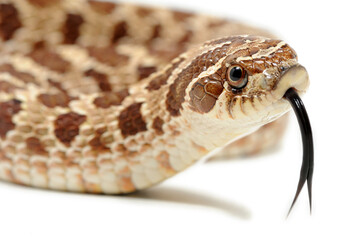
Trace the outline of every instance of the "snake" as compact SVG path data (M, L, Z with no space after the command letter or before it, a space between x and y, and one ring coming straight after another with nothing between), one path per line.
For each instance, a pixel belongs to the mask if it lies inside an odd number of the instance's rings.
M286 120L285 114L293 107L302 123L304 150L303 165L295 201L303 185L307 180L310 195L312 171L312 138L305 109L299 96L305 93L309 85L309 78L306 69L298 63L297 53L284 41L278 39L265 30L241 23L235 20L209 16L197 13L136 4L87 0L0 0L0 180L23 185L64 191L111 194L125 194L151 187L182 171L202 159L236 156L257 153L274 147L281 137Z

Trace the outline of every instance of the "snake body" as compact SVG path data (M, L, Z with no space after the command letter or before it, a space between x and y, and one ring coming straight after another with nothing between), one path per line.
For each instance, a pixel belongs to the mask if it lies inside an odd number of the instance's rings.
M232 141L238 152L251 153L272 145L280 135L284 119L272 122L284 115L291 107L282 97L287 89L294 88L301 94L308 88L308 80L306 70L297 63L297 54L286 42L275 39L265 31L232 21L197 14L129 4L78 0L0 0L0 179L30 186L60 190L97 193L127 193L147 188L172 176ZM229 79L229 71L234 65L242 69L246 86L237 87Z

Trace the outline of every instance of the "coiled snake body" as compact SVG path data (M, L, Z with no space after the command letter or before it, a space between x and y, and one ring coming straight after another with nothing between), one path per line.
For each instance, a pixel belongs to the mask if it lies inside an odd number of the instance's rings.
M274 39L266 32L231 21L189 13L125 4L79 0L0 0L0 178L7 181L44 188L83 192L126 193L152 186L185 169L196 161L233 140L241 138L236 144L236 148L246 154L274 144L283 122L274 122L259 131L271 137L262 139L263 134L255 133L259 128L277 119L289 110L290 104L282 98L287 89L293 88L301 94L308 88L308 78L305 69L297 63L297 56L294 50L283 41Z

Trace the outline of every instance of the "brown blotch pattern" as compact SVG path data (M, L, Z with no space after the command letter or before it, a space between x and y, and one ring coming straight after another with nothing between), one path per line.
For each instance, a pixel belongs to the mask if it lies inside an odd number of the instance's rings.
M195 15L193 15L193 14L189 12L177 11L173 11L173 15L175 20L180 22L184 22L185 21L189 18Z
M103 14L111 14L114 10L117 4L109 2L105 2L95 1L89 0L88 2L91 8L98 13Z
M12 99L12 100L5 102L0 103L0 134L1 138L5 138L7 133L15 128L15 124L12 121L12 117L21 110L21 101L20 101L16 99Z
M160 89L160 87L166 83L168 79L172 74L175 69L184 61L184 58L179 58L178 60L173 63L171 67L168 68L165 72L165 73L159 75L153 78L149 83L146 88L147 90L151 91Z
M187 30L182 38L181 37L178 43L181 45L185 45L186 43L190 42L193 35L193 32L190 30L188 30L188 32Z
M137 67L138 75L138 79L140 80L146 78L152 74L152 73L156 72L157 69L156 66L145 66L141 65Z
M48 79L48 83L52 86L59 90L61 92L65 94L67 94L67 91L63 88L61 83L56 81L52 79Z
M33 43L33 49L38 49L45 48L47 47L47 43L45 41L41 40L39 41L37 41Z
M117 53L114 47L108 46L110 47L89 47L88 50L90 56L95 58L102 63L112 66L124 65L128 63L129 59L129 56Z
M121 105L121 104L126 97L130 95L129 94L128 89L124 89L118 92L110 92L105 94L105 95L95 98L94 102L93 102L97 107L104 108L108 108L111 106L116 106Z
M98 84L99 88L103 91L110 91L112 90L111 85L108 80L108 76L105 74L97 71L93 69L89 69L83 74L88 77L92 77Z
M147 44L149 54L159 58L162 59L163 62L169 62L176 58L177 57L186 50L183 45L179 44L174 44L169 47L170 48L165 47L165 48L158 45L160 44Z
M105 127L98 129L95 132L95 137L93 138L89 141L89 145L91 146L93 150L100 151L107 151L111 149L105 145L106 144L102 142L101 139L102 134L106 132L107 130L107 128Z
M143 103L142 102L140 103L135 103L131 105L122 111L119 116L119 127L123 136L124 137L125 137L137 134L139 132L146 131L147 129L146 124L142 117L140 110Z
M19 88L14 85L6 81L0 80L0 92L11 93L12 93L17 89Z
M0 4L0 37L4 40L6 41L12 38L15 31L21 27L22 25L19 18L17 9L11 4Z
M63 27L62 31L64 35L64 43L67 44L74 44L76 41L80 34L80 27L81 25L84 21L82 16L74 14L67 14L67 17Z
M47 155L47 151L46 151L44 146L38 138L34 137L30 137L25 140L25 141L27 149L28 150L30 154Z
M85 115L81 115L74 112L68 112L70 113L63 114L58 116L58 117L55 121L55 131L54 131L56 136L60 141L66 145L70 145L71 141L79 134L79 128L82 123L86 121L86 117Z
M219 81L219 77L216 73L207 78L203 78L196 82L193 86L190 92L190 101L191 105L195 111L202 113L206 113L210 111L213 107L215 104L217 99L221 93L222 93L223 89L222 81Z
M42 94L38 95L38 99L41 103L50 108L59 107L68 107L69 103L76 98L69 97L67 94L63 93L58 93L56 94Z
M112 43L115 43L120 39L126 36L127 36L128 26L126 22L125 21L121 21L115 25L113 34L112 39Z
M151 34L150 40L152 40L160 37L161 33L162 26L159 24L158 24L154 26L153 29L152 36Z
M137 15L141 18L145 17L151 14L153 10L153 9L146 7L138 7L136 11Z
M31 58L37 63L49 69L59 73L64 73L68 71L71 65L69 62L61 58L61 56L56 53L46 49L47 48L38 48L29 54L30 59Z
M163 118L162 120L159 116L157 117L153 120L152 127L155 131L156 134L158 135L162 135L164 132L162 128L162 127L164 123Z
M215 64L220 58L224 57L229 46L229 43L201 55L194 59L191 64L182 71L175 80L173 84L170 85L169 91L167 95L166 104L167 109L172 116L179 116L182 103L184 102L185 95L185 91L192 79L196 78L199 74Z
M36 82L35 77L28 73L24 72L17 71L12 65L8 64L2 64L4 65L0 65L0 73L5 72L6 72L15 77L16 78L17 78L25 83L34 83L35 85L39 85L37 81Z
M56 4L62 1L60 0L27 0L29 3L35 6L40 7L48 7Z

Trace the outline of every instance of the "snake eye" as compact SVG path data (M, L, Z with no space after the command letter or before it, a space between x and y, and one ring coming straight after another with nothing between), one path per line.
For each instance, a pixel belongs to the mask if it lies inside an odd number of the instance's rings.
M246 72L241 66L237 65L236 65L229 68L227 74L229 84L233 87L237 89L240 89L245 87L248 81Z

